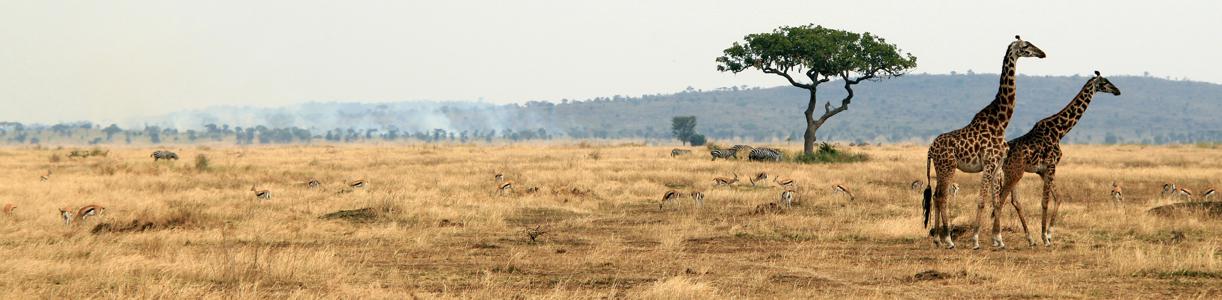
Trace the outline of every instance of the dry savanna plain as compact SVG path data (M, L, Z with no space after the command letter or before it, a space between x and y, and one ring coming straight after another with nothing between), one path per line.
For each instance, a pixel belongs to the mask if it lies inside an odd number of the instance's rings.
M985 231L981 250L970 250L970 235L959 235L955 251L933 247L921 222L920 195L909 184L925 177L925 147L917 145L845 147L846 151L869 154L869 162L835 164L807 164L711 160L702 147L690 155L670 157L671 147L585 143L573 144L463 145L323 145L270 147L170 146L182 159L154 162L149 148L110 147L108 155L68 159L69 148L0 148L0 202L17 206L0 220L0 298L661 298L665 299L782 298L1222 298L1222 219L1200 211L1158 216L1148 209L1186 200L1160 196L1161 185L1170 181L1197 192L1222 184L1222 149L1211 146L1067 146L1058 169L1058 188L1063 201L1053 247L1028 247L1012 206L1003 213L1003 233L1009 248L991 251ZM961 190L950 203L953 225L972 224L980 176L959 175ZM752 187L746 177L759 172L797 181L797 203L790 209L756 211L759 205L778 201L782 189L770 180ZM1017 191L1030 220L1039 220L1040 177L1028 173ZM56 209L92 204L107 207L102 214L65 226ZM660 208L662 194L670 190L705 192L702 207L685 196ZM742 181L729 186L714 186L712 178L737 173ZM515 189L498 195L494 173L514 182ZM1124 202L1115 206L1110 193L1113 180L1124 186ZM257 200L251 186L271 191L269 200ZM854 198L832 191L835 183L851 188ZM349 189L343 182L366 179L365 189ZM312 177L322 182L317 189L304 184ZM208 157L207 167L196 165L199 154Z

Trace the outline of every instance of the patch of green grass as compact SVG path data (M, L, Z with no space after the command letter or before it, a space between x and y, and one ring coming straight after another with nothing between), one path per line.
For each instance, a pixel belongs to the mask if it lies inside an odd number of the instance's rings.
M794 162L807 164L826 163L847 163L864 162L869 160L868 155L861 153L854 153L840 150L827 143L821 143L813 154L803 153L791 156Z

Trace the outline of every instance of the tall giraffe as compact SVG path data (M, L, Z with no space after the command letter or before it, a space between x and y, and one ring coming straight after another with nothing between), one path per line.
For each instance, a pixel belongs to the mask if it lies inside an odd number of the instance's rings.
M936 169L937 179L937 194L932 192L933 186L928 184L924 192L923 206L926 226L928 226L931 198L936 198L934 205L935 217L934 228L940 225L942 237L948 249L953 249L955 246L950 236L949 220L946 214L947 190L954 182L955 169L968 173L982 172L982 182L977 207L976 227L973 237L973 249L979 249L979 235L983 219L983 212L986 199L995 204L1000 182L995 178L1006 152L1005 130L1013 114L1016 94L1015 82L1016 64L1019 57L1030 57L1045 58L1045 53L1034 45L1016 36L1016 40L1007 47L1000 76L1000 84L994 100L975 115L971 122L965 127L939 135L933 140L928 151L927 162L927 181L929 181L930 164ZM935 245L939 245L938 230L932 230L931 236ZM994 245L998 244L1000 234L994 231Z
M1095 76L1089 79L1076 96L1059 112L1037 122L1029 132L1008 142L1008 151L1003 166L1003 184L998 203L993 207L1004 206L1005 199L1009 194L1019 217L1030 246L1036 246L1031 236L1016 193L1012 193L1025 172L1039 174L1043 180L1042 217L1042 240L1045 246L1051 246L1051 236L1060 202L1056 195L1054 179L1057 165L1062 155L1059 144L1060 140L1075 126L1087 109L1095 93L1110 93L1117 96L1121 94L1120 90L1095 70ZM997 233L1000 228L1000 214L993 213L993 231ZM1055 202L1049 215L1049 200ZM994 237L1001 247L1005 247L998 237Z

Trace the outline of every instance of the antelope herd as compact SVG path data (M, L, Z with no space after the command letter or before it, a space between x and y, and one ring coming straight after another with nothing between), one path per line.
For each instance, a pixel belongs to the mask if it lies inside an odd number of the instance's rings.
M781 191L777 202L768 204L778 208L791 209L798 200L797 184L794 179L771 175L761 171L747 178L751 188L756 188L770 179ZM1217 191L1211 187L1204 188L1199 197L1187 188L1170 182L1162 185L1159 195L1163 198L1210 201ZM59 209L59 216L65 224L69 225L86 221L90 218L102 214L107 208L94 204L78 208L64 207ZM683 192L672 189L664 193L658 208L663 208L681 198L689 198L696 207L704 207L705 192L698 189ZM723 150L712 150L711 154L713 158L737 158L736 154L745 151L755 153L769 153L779 155L780 151L769 148L755 148L743 145L737 145L731 148ZM497 172L493 177L496 184L495 194L503 195L514 192L516 184L502 173ZM713 177L712 187L732 187L740 182L738 172L732 172L730 177ZM349 193L355 190L367 188L369 183L365 178L343 182L343 187L338 193ZM1112 202L1118 205L1124 202L1126 196L1120 182L1112 181L1110 195ZM856 196L848 186L842 183L831 185L832 194L844 194L848 201L856 201ZM267 189L259 189L257 184L252 184L250 190L257 200L271 200L273 191ZM177 154L169 151L159 150L150 155L156 161L177 159ZM309 189L321 189L324 183L316 178L309 178L303 185ZM919 179L909 183L905 188L919 192L928 186ZM3 206L2 215L12 216L16 208L15 204L9 203ZM951 183L946 190L949 197L954 198L959 189L958 183ZM671 151L672 156L677 156L691 154L690 150L675 149ZM38 177L40 181L48 181L53 173L49 170ZM539 186L525 188L527 194L538 192ZM577 189L572 190L575 195L589 193L585 190L579 193Z

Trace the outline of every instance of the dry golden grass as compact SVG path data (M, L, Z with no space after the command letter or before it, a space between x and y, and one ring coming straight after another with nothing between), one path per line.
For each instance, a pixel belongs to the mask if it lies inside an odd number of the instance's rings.
M661 299L849 297L858 298L1013 297L1088 298L1218 298L1222 293L1222 221L1199 214L1168 218L1145 214L1146 209L1173 201L1156 196L1162 183L1172 181L1195 190L1222 184L1222 151L1205 147L1070 146L1058 170L1063 204L1054 247L1028 249L1011 207L1003 215L1008 250L947 250L932 247L921 225L919 194L909 190L909 182L924 178L924 146L884 146L851 149L871 155L870 163L809 165L708 160L706 153L671 158L667 147L584 145L450 146L303 146L239 148L189 146L178 150L183 160L153 163L149 149L113 149L109 156L51 161L52 154L65 155L67 150L0 148L0 202L18 205L12 216L0 216L0 298L208 298L253 297L334 298L638 298ZM713 187L712 177L761 172L798 180L797 206L780 214L751 214L756 205L778 201L781 189L774 185ZM978 175L958 176L963 189L951 205L955 224L967 224L973 217ZM56 208L97 203L109 208L103 215L73 226L61 224ZM1029 174L1018 191L1031 220L1039 220L1039 178ZM686 196L659 210L663 192L704 190L705 206L699 209ZM328 213L369 207L372 215L354 221L320 218ZM512 194L496 196L493 175L500 171L517 184ZM1123 182L1127 202L1116 208L1110 202L1111 181ZM370 183L366 189L339 194L344 181L364 178ZM831 190L838 182L855 191L855 202ZM272 200L257 201L250 185L273 191ZM547 232L531 243L525 232L537 225ZM207 170L199 170L192 159L201 153L209 158ZM324 182L321 190L307 188L304 183L312 177ZM38 180L49 168L55 173L46 183Z

